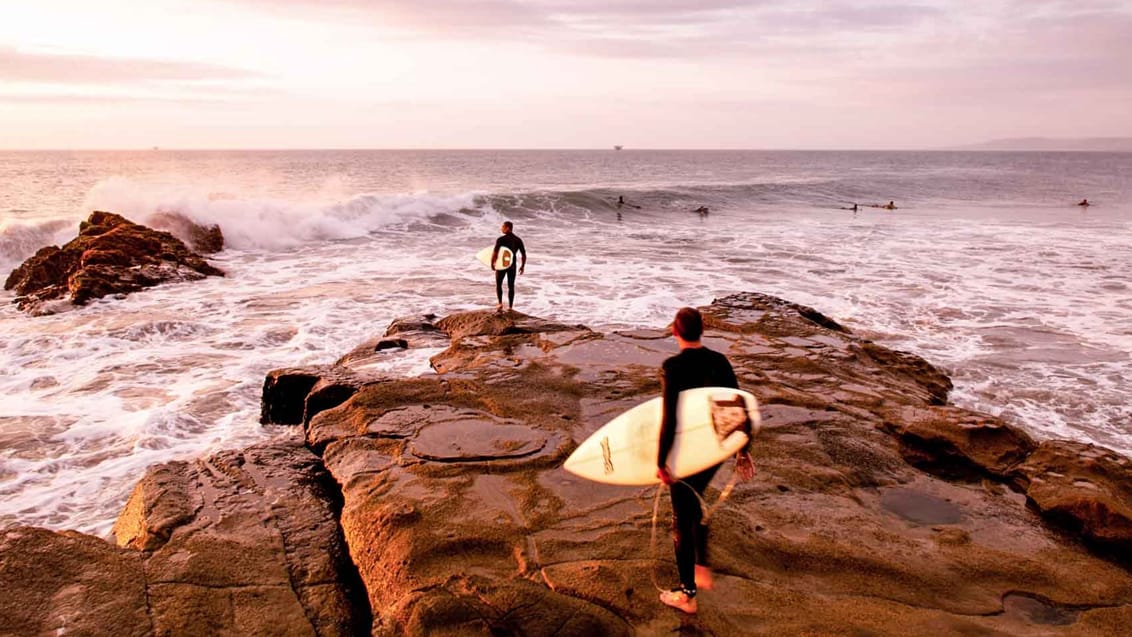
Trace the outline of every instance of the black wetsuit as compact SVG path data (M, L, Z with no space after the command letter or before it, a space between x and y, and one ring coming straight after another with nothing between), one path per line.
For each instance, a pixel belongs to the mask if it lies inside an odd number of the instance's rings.
M659 442L657 467L665 467L675 439L677 420L676 410L679 393L687 389L716 386L738 388L737 379L730 363L724 355L704 347L683 349L680 353L665 360L662 367L663 403L663 415ZM694 596L696 591L694 573L696 564L707 566L707 526L701 523L703 515L699 499L721 465L717 464L671 485L670 490L673 509L673 535L677 565L682 587L689 596Z
M493 253L493 257L497 257L499 248L505 247L511 250L513 257L511 264L508 268L495 271L497 297L498 303L502 304L502 284L505 276L508 282L508 299L509 307L513 306L515 290L515 281L519 258L519 253L522 252L524 263L526 258L525 248L522 240L511 232L502 235L497 239Z

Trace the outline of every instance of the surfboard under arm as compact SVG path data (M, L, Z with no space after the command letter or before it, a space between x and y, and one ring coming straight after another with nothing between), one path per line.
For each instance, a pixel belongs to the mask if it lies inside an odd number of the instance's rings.
M490 267L494 270L506 270L514 264L514 253L509 248L501 246L499 250L493 267L491 258L494 250L494 246L490 246L481 250L476 254L476 258L482 263Z
M675 441L669 456L669 472L676 478L686 477L719 463L743 449L749 440L748 432L756 432L759 420L757 399L748 392L731 388L709 387L682 391L677 408L678 423ZM580 444L564 465L565 469L581 477L608 484L644 485L657 483L656 468L662 405L662 399L658 397L636 406L609 421Z

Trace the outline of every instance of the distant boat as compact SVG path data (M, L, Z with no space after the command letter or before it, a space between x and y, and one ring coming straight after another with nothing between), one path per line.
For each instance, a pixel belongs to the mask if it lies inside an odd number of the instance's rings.
M619 151L623 149L623 146L621 145L614 145L613 148L614 150Z

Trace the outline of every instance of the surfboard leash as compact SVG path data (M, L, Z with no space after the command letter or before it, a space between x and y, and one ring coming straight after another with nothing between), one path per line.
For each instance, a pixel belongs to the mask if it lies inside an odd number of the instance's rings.
M654 498L650 540L650 552L653 565L650 570L650 574L652 582L657 591L662 593L666 591L659 586L657 579L657 569L656 564L658 561L656 546L656 530L658 518L660 497L664 487L664 483L660 483L657 488Z
M690 485L681 479L675 482L684 484L698 498L703 514L700 522L706 526L709 522L712 515L729 496L738 482L739 475L737 467L732 470L732 475L714 504L709 507L703 497ZM650 536L650 552L653 566L650 570L650 576L653 584L657 591L663 593L668 591L658 584L656 563L659 562L656 546L657 536L657 526L659 514L659 503L665 484L659 483L654 498Z
M703 498L700 498L701 506L704 511L702 518L702 524L707 525L715 512L731 494L738 482L739 475L737 465L732 471L732 475L722 491L719 497L711 507L707 507Z

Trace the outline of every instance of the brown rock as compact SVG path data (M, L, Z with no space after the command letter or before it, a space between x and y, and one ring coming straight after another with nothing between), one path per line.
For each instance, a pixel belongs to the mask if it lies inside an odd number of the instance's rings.
M1132 461L1109 450L1094 445L1068 441L1045 441L1015 471L1016 481L1024 490L1028 499L1044 515L1080 533L1088 540L1116 555L1128 558L1132 553Z
M296 425L305 423L306 399L311 390L321 380L321 374L325 372L324 368L302 369L274 369L266 375L261 398L261 424L275 424Z
M68 296L73 305L82 305L93 299L115 294L125 294L168 281L196 280L209 276L224 276L223 272L209 264L169 233L156 231L131 222L118 215L97 211L80 224L79 236L60 248L51 247L42 249L14 270L5 282L5 289L14 289L17 295L16 301L21 309L34 313L50 313L44 306L44 302Z
M733 635L802 634L1103 634L1132 625L1132 581L1123 567L1091 554L1072 540L1044 526L1020 496L976 482L948 482L948 465L1004 480L1034 446L1028 437L987 416L936 405L951 385L938 370L910 354L886 351L787 303L738 297L707 307L712 323L704 342L730 355L741 381L762 399L763 429L756 441L757 480L738 486L711 520L716 590L704 593L695 625L700 632ZM555 627L579 620L593 634L670 632L687 619L658 604L653 582L670 586L675 576L667 541L650 542L652 490L602 486L564 474L556 438L579 441L611 417L658 392L657 366L675 347L650 330L601 336L570 326L543 333L513 329L506 316L472 312L436 322L454 337L448 350L432 359L439 376L368 383L346 401L311 418L307 436L344 492L343 530L375 610L375 634L502 633L553 634ZM658 535L666 538L667 496L662 499ZM904 458L933 469L925 474ZM899 447L884 428L900 436Z
M974 413L952 407L937 407L927 408L905 407L892 413L884 423L884 428L898 438L905 458L912 464L947 476L963 478L976 478L985 474L1004 479L1036 446L1032 439L1022 431L988 415Z
M705 312L705 327L740 333L752 332L773 333L778 331L776 326L789 325L787 330L779 333L794 335L816 332L818 328L849 335L849 330L813 308L793 303L773 296L752 292L747 292L713 300L711 305L700 309ZM799 331L800 320L809 326Z
M326 634L433 635L450 634L605 635L691 633L726 635L1064 635L1105 637L1132 631L1132 581L1126 564L1129 490L1128 461L1105 450L1072 443L1035 445L1028 437L992 417L938 404L945 390L938 370L910 354L885 350L792 305L759 295L736 295L705 308L712 321L704 343L729 355L742 385L760 397L762 424L753 448L758 474L716 502L733 469L725 465L708 495L715 588L701 593L697 617L687 617L659 604L655 588L676 582L667 528L668 496L656 489L614 487L581 480L560 469L566 453L605 421L658 393L657 365L676 349L661 329L607 334L525 318L473 312L440 321L454 336L448 349L432 359L437 375L405 379L367 375L369 360L398 354L361 346L330 367L279 371L265 388L265 411L300 422L307 413L306 441L334 481L331 494L313 457L291 448L224 452L204 462L166 464L143 479L116 528L122 542L146 548L144 569L153 632ZM332 400L312 408L312 396L338 386L346 397ZM28 626L50 625L36 614L0 610ZM1041 517L1071 522L1088 544ZM341 536L327 534L341 501ZM366 594L353 595L351 562ZM0 550L0 577L9 558Z
M334 494L325 490L325 473L314 455L293 443L269 443L238 452L226 451L193 463L171 463L157 466L139 483L113 531L120 545L144 550L145 583L154 629L157 634L224 634L353 635L368 622L368 609L356 590L356 575L344 546L337 521Z
M116 547L99 538L73 532L59 533L38 528L16 527L0 533L0 634L15 636L78 635L100 635L111 634L138 637L155 634L148 608L146 582L142 554Z
M436 322L436 327L448 335L453 341L472 336L498 336L518 334L528 334L578 330L588 328L576 325L572 326L533 317L513 311L501 312L469 311L451 315Z

